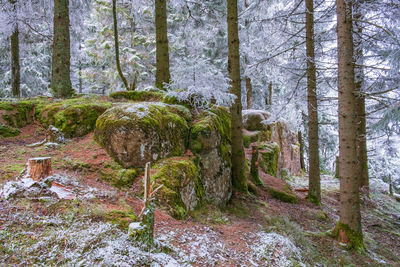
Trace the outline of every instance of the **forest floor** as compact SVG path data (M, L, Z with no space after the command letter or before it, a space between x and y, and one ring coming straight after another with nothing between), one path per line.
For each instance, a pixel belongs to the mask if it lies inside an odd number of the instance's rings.
M299 200L297 204L284 203L271 197L265 190L259 189L257 195L246 195L235 193L227 206L219 208L209 206L193 212L186 220L176 220L157 208L155 230L157 248L148 252L130 242L127 232L128 224L142 208L141 193L141 179L137 178L132 187L119 189L111 185L108 176L120 167L93 141L92 134L79 138L75 138L56 148L32 147L26 145L44 139L44 133L33 125L23 128L19 137L0 139L0 182L4 194L0 200L0 266L28 265L129 266L400 266L400 203L387 194L383 193L379 184L374 184L369 198L363 197L362 218L366 251L362 252L349 251L327 234L338 220L339 181L327 175L322 175L322 206L315 206L305 200L306 192L295 191ZM3 199L5 190L25 167L28 158L40 156L51 156L56 180L67 199L60 199L50 192L22 192L7 200ZM307 176L302 177L293 177L290 183L294 189L307 188ZM262 179L269 178L262 174Z

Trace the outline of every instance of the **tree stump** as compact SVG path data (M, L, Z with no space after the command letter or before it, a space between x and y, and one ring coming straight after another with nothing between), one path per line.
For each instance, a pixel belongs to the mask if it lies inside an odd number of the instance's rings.
M38 181L39 181L51 175L52 174L51 161L51 157L39 157L37 158L32 158L28 159L27 175L32 179Z

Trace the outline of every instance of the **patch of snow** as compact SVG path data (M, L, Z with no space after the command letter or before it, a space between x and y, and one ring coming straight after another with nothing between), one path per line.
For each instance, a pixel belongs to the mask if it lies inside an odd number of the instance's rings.
M389 193L389 189L390 185L389 184L384 182L383 180L379 179L372 178L369 182L370 184L370 191L373 192L385 193Z
M278 234L274 232L268 233L262 232L257 233L258 241L252 243L250 246L252 253L252 258L260 261L264 262L265 266L287 267L292 266L296 263L296 266L306 266L302 261L301 254L301 250L295 246L295 244L288 238Z

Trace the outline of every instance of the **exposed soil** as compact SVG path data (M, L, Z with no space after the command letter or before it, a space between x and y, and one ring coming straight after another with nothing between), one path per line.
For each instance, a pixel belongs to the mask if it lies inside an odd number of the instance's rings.
M365 198L363 205L363 222L367 252L361 253L348 251L336 241L324 233L333 228L338 219L338 192L330 187L323 190L322 206L316 206L308 202L305 198L308 193L304 190L294 191L298 199L296 204L285 203L271 197L265 189L259 187L257 195L244 195L234 192L232 199L226 207L217 208L209 206L200 211L195 211L185 220L176 220L160 209L156 209L156 221L155 230L158 237L166 235L169 243L190 255L190 264L196 266L265 266L265 260L252 256L251 244L258 243L257 232L275 232L287 237L302 251L302 262L309 266L347 266L351 264L358 266L400 266L400 207L390 196L381 194L371 194L371 199ZM102 170L116 165L103 149L94 142L92 134L71 140L57 148L53 149L42 147L29 147L25 145L44 140L45 134L38 126L30 125L22 129L19 137L0 139L0 180L2 184L17 177L30 157L51 156L54 172L76 179L77 200L61 200L52 206L44 202L19 199L11 201L0 200L0 230L5 230L4 222L12 219L12 214L24 212L36 216L56 216L78 210L75 214L85 214L91 210L96 210L96 214L89 217L94 221L106 221L105 213L118 210L123 211L131 210L138 215L143 207L140 197L142 192L140 177L136 180L131 188L118 189L110 184L102 174ZM0 256L2 265L30 264L16 257ZM280 180L261 173L261 177L265 184L278 187L283 186ZM307 177L297 178L300 183L292 183L294 188L302 189L306 188ZM328 176L323 176L322 185L338 183ZM94 198L78 198L87 194L94 194ZM42 229L33 231L32 236L38 236ZM36 237L32 237L29 242L34 243ZM0 254L5 253L0 247ZM278 266L271 261L271 266ZM200 247L204 243L206 247Z

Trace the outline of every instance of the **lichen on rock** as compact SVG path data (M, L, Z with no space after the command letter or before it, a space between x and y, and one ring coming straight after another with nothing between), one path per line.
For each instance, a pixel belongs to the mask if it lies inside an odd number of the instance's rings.
M130 103L117 106L108 110L97 119L94 135L95 139L108 153L112 158L125 168L143 168L147 162L155 162L160 159L168 157L182 155L185 151L186 144L189 131L188 121L191 119L189 110L181 106L173 105L169 105L157 102L145 102L141 103Z

